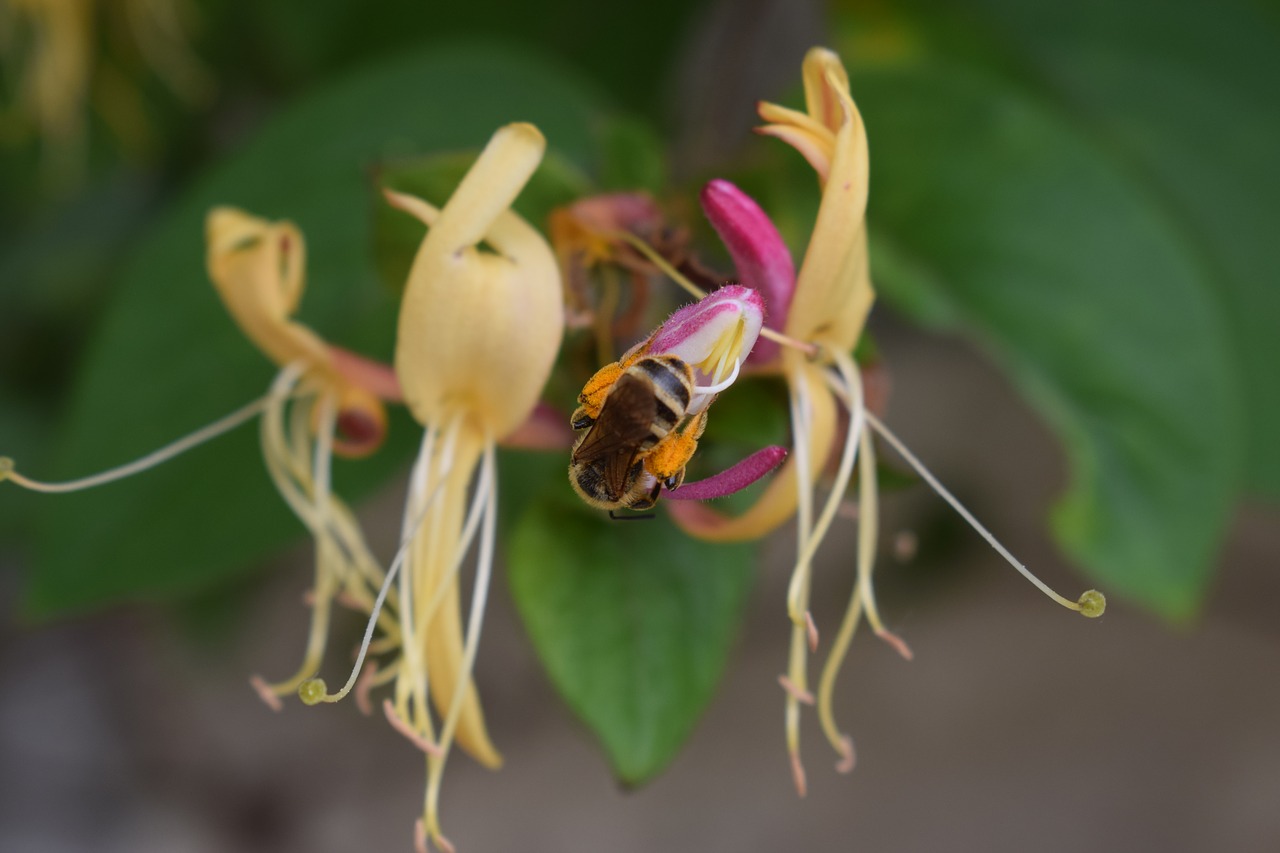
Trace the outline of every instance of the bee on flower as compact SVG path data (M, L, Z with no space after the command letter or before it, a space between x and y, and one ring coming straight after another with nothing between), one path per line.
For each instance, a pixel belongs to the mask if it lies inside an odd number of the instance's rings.
M731 517L703 504L684 502L671 505L672 518L689 534L711 541L741 541L765 536L794 516L797 527L797 552L788 591L787 614L792 626L787 672L778 678L785 692L786 743L798 792L803 796L808 785L800 756L800 706L816 704L822 729L839 757L837 768L847 773L854 765L853 741L836 725L833 707L834 683L859 620L865 615L875 633L909 660L911 649L885 626L876 605L871 577L877 545L877 495L873 433L878 434L1009 562L1055 601L1088 617L1100 616L1106 600L1092 589L1075 601L1066 600L1030 574L936 479L869 408L861 372L852 355L874 301L868 258L865 214L868 194L869 162L865 128L839 57L827 49L813 48L802 63L806 111L761 102L758 109L765 123L757 132L788 142L813 167L823 192L813 230L798 272L774 224L754 201L730 182L716 179L703 188L702 208L728 249L742 283L762 295L767 316L759 343L746 361L754 374L781 374L789 387L792 446L789 457L756 501L742 514ZM819 648L820 636L809 610L812 562L836 517L858 462L858 534L855 581L849 604L822 669L816 698L810 688L808 656ZM639 239L627 241L692 294L702 292ZM836 471L824 501L819 501L818 482L834 458ZM842 434L838 428L842 409L849 424Z

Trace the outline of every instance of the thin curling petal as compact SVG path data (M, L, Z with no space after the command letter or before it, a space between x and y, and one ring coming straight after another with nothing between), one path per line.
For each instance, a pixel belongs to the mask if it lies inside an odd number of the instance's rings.
M759 292L764 300L766 325L780 331L785 325L796 283L795 269L790 253L773 223L753 200L730 182L718 179L710 182L702 190L701 201L705 213L731 255L742 284ZM757 342L748 360L752 363L764 363L772 360L778 355L779 343L765 339Z
M797 280L795 295L784 332L799 340L820 341L835 349L849 351L856 343L874 298L867 257L865 214L868 189L869 166L865 126L849 91L848 77L837 55L823 48L814 48L805 56L804 73L808 120L790 118L796 114L766 105L761 107L761 115L773 123L760 130L792 144L814 167L824 188L816 222ZM815 128L816 124L835 135L829 137Z
M302 298L305 281L305 246L302 234L291 222L270 222L234 208L217 206L206 217L207 263L209 275L226 308L248 338L279 367L302 364L306 378L334 396L338 414L339 432L333 451L347 457L365 456L380 446L385 436L387 419L381 399L398 400L400 392L388 367L330 345L305 326L291 319Z
M770 446L762 449L724 471L700 481L684 483L678 490L667 490L664 495L670 500L685 501L709 500L730 495L750 486L778 467L787 457L787 450L779 446Z
M207 266L209 275L225 305L246 336L279 367L301 362L311 366L328 366L330 358L327 347L317 335L290 318L301 300L305 273L305 248L301 232L290 222L270 222L232 207L216 207L206 217Z

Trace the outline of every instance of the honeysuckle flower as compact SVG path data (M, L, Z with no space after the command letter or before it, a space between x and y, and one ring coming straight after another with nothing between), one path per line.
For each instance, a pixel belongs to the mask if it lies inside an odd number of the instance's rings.
M768 314L764 345L752 361L757 371L779 371L789 384L793 453L757 501L745 513L732 518L702 505L684 504L673 507L673 517L688 533L717 542L759 538L795 515L798 529L797 555L788 592L788 616L792 625L788 672L779 679L786 692L786 740L797 788L802 796L807 787L799 753L800 705L817 703L822 729L840 757L838 769L848 772L855 761L852 741L835 723L832 705L834 681L858 622L864 614L876 633L909 659L912 654L904 642L885 628L876 605L870 576L876 549L877 499L872 429L881 435L913 468L1011 563L1056 601L1087 616L1100 616L1106 602L1092 589L1075 602L1062 598L1031 575L936 480L867 407L859 368L851 357L875 297L869 274L865 216L869 173L865 127L850 94L848 76L836 54L818 47L807 53L803 68L806 112L762 102L758 111L766 123L758 132L784 140L799 151L816 171L823 192L814 228L798 274L776 228L755 202L727 181L712 181L701 194L704 210L731 253L742 280L764 294ZM809 611L812 560L840 507L860 453L857 577L849 605L822 672L816 701L809 687L807 655L818 648L819 635ZM814 487L838 449L836 471L826 501L818 509ZM839 410L847 412L848 426L837 445Z
M300 231L290 222L270 222L234 208L218 207L206 218L207 270L216 290L240 329L281 369L267 394L218 421L136 461L96 475L64 483L42 483L12 471L12 462L0 459L0 476L37 491L64 492L100 485L143 471L260 415L261 442L267 469L279 492L315 539L315 582L307 597L313 614L302 664L292 676L271 684L255 675L250 682L268 705L280 711L281 698L295 693L319 668L325 649L332 606L337 600L368 613L374 610L375 595L384 577L348 507L331 491L330 476L333 455L357 457L369 454L382 442L387 427L383 400L399 400L400 387L390 368L330 345L292 317L301 299L305 280L305 245ZM398 628L389 613L379 617L385 632L393 638Z
M305 281L305 245L301 232L291 222L270 222L229 206L212 209L206 219L207 266L210 277L226 308L251 342L282 369L269 394L261 426L264 459L274 484L316 541L316 577L309 598L312 611L312 625L302 663L292 676L272 684L255 675L250 682L269 705L279 711L281 697L290 696L319 669L325 649L332 606L337 598L368 613L384 574L371 554L349 509L332 493L330 482L331 455L366 456L380 444L386 432L386 413L380 397L398 401L401 392L389 368L326 344L317 334L291 317L299 305ZM388 631L396 630L388 616L383 622Z
M393 660L365 675L364 686L394 683L393 697L383 703L388 720L426 753L428 784L417 841L452 849L440 829L438 799L445 762L454 741L481 764L495 769L502 760L489 739L472 673L481 630L494 552L497 497L496 442L518 432L534 414L564 332L561 282L555 257L541 235L509 208L539 164L546 144L540 132L530 124L512 124L498 130L442 210L416 197L387 191L388 202L422 221L429 228L412 266L400 309L394 369L410 413L425 427L420 453L412 471L402 524L403 548L387 572L374 611L389 604L394 580L396 632L374 652L394 651ZM303 684L300 693L306 702L338 701L356 684L375 626L371 618L355 669L343 689L332 695L318 678ZM478 554L468 618L464 632L458 577L464 556L478 537Z

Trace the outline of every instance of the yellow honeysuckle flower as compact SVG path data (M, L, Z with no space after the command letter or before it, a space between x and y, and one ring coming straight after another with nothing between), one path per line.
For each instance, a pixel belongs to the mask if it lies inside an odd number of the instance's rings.
M851 357L875 297L869 274L865 217L869 175L867 138L862 118L851 96L847 73L835 53L816 47L804 59L805 113L767 103L758 106L766 125L758 131L793 145L813 167L823 190L818 215L798 275L775 227L755 202L727 181L712 181L701 194L704 209L732 255L743 282L764 294L766 306L765 346L751 360L755 372L781 372L789 385L793 452L757 501L741 515L732 517L698 504L674 504L670 511L678 524L693 535L713 541L738 541L766 535L794 515L798 523L797 555L788 592L788 616L793 625L787 674L779 678L786 693L786 738L798 791L803 795L807 785L799 754L800 706L817 703L822 728L840 757L838 768L848 772L854 761L852 740L836 726L832 706L834 682L856 627L864 613L875 632L910 660L910 648L884 626L877 609L870 577L876 548L877 503L873 429L1014 566L1060 604L1089 616L1099 616L1106 605L1102 595L1090 589L1075 603L1054 593L1019 564L927 470L866 406L860 370ZM819 635L808 609L812 561L842 502L860 453L857 579L846 614L824 666L816 699L809 689L808 654L818 648ZM848 419L831 488L819 510L814 488L836 449L838 409L846 410Z
M398 660L366 676L369 685L394 681L394 697L383 704L389 721L427 753L428 783L418 846L425 848L427 837L443 849L453 849L439 828L438 799L443 769L454 740L485 767L497 767L502 760L490 741L471 674L479 640L494 551L497 492L496 442L515 433L534 413L563 336L564 322L561 281L555 256L539 233L509 208L539 164L546 144L541 133L530 124L512 124L498 130L442 210L416 197L387 191L388 202L420 219L429 229L411 268L400 309L395 368L408 410L426 428L403 513L403 550L388 570L375 612L396 576ZM478 537L478 558L467 625L463 628L458 576L464 556ZM356 681L355 671L345 687L332 695L318 679L302 685L304 702L337 701ZM359 670L374 627L371 622L355 670Z

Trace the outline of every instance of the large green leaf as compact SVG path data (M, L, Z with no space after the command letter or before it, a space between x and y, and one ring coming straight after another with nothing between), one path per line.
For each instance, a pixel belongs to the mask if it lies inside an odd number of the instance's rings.
M1071 463L1071 481L1054 514L1055 529L1063 545L1108 590L1127 595L1175 618L1191 613L1204 589L1237 486L1239 421L1228 334L1202 258L1187 242L1179 222L1122 162L1060 112L995 76L952 61L917 54L909 61L852 67L855 95L867 120L872 150L873 265L885 297L936 321L953 321L978 333L1063 436Z
M1183 0L1153 4L1119 4L1102 0L1050 5L1005 0L966 1L960 14L968 32L983 35L990 60L1009 63L1011 77L1102 146L1114 164L1130 173L1173 222L1188 252L1205 272L1228 318L1245 415L1245 487L1280 501L1280 385L1274 374L1279 363L1280 273L1272 236L1280 216L1280 112L1276 108L1276 82L1280 77L1280 26L1254 3Z
M264 392L273 372L263 357L242 338L212 292L204 272L203 217L214 204L234 204L266 217L295 219L307 237L309 286L300 317L330 340L387 360L394 338L394 300L377 282L371 257L372 177L379 162L428 151L478 148L498 126L517 119L538 123L558 153L584 164L592 147L591 125L601 111L594 91L536 58L512 51L466 46L409 55L338 81L285 111L224 165L193 187L138 251L88 351L71 405L59 463L52 472L27 470L30 475L75 476L126 461L213 419ZM37 556L28 587L28 609L43 614L125 598L152 597L206 586L298 536L302 529L272 492L258 456L254 429L245 429L160 468L90 493L27 497L41 503ZM417 429L403 417L392 424L392 443L371 460L340 464L336 472L341 493L355 500L402 465Z
M751 548L744 545L715 545L689 539L660 514L652 520L611 521L605 513L586 509L559 482L548 497L528 504L507 539L508 572L515 599L540 658L562 696L600 740L620 781L639 785L660 771L673 757L708 704L725 666L751 581ZM563 459L556 462L563 478Z

